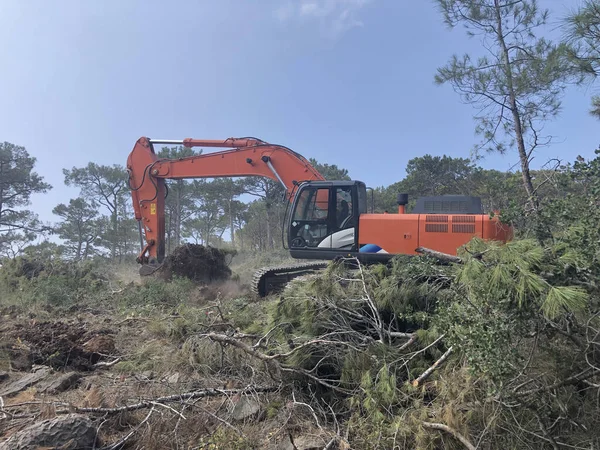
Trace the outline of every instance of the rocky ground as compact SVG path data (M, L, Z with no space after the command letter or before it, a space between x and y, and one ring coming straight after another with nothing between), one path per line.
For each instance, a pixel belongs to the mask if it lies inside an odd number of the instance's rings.
M235 332L229 319L230 313L200 298L203 292L199 289L198 305L179 312L144 314L77 306L55 315L17 312L15 308L5 308L0 315L0 450L27 449L63 450L80 449L242 449L251 448L282 449L345 448L332 441L334 434L322 428L310 407L262 373L262 366L245 355L233 353L217 343L199 337L197 324L210 323L211 331ZM211 299L216 294L209 289Z

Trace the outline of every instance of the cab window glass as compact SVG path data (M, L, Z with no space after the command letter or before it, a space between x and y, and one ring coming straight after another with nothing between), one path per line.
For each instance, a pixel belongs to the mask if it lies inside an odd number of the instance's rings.
M329 190L328 188L322 188L320 189L307 189L302 192L294 215L294 220L312 220L327 219Z
M339 228L343 228L348 221L352 214L352 189L349 185L348 187L338 188L336 190L336 226Z

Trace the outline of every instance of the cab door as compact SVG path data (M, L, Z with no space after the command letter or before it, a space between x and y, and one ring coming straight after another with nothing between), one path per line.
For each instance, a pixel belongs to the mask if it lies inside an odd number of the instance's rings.
M318 248L337 249L346 251L350 251L355 248L357 215L356 210L356 198L354 186L348 185L342 186L332 186L330 192L330 220L328 234L318 245Z
M331 229L330 204L330 188L327 186L320 187L316 186L305 186L300 190L294 203L294 208L292 212L289 233L289 244L290 248L316 248L323 239L327 236Z
M357 246L357 231L359 210L356 184L347 182L340 183L332 182L312 182L300 187L293 204L292 211L288 224L288 242L290 250L297 250L302 249L319 251L330 250L337 250L345 252L356 250Z

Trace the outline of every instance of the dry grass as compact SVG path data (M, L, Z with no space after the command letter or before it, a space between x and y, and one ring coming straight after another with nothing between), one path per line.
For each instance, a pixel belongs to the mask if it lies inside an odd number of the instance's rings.
M4 402L11 405L33 402L19 407L19 413L41 417L53 417L64 403L87 408L114 407L154 398L208 388L221 389L242 389L250 385L270 385L274 382L265 371L263 363L235 348L213 342L202 336L208 329L224 332L247 326L260 319L264 305L247 299L248 289L244 283L234 280L184 291L181 285L173 287L182 290L176 302L162 305L159 297L149 297L153 303L144 304L146 297L132 297L141 283L135 265L121 265L116 268L109 287L114 291L109 297L100 297L101 302L77 305L69 315L69 322L84 324L91 329L110 328L114 333L114 353L103 360L120 357L122 361L113 366L82 373L82 379L68 391L55 395L42 394L31 388ZM299 433L314 426L314 421L308 411L289 409L282 393L256 395L261 407L258 415L243 421L233 420L233 409L240 397L201 399L191 402L155 406L150 415L150 408L97 419L101 425L99 435L104 446L113 443L133 432L128 440L129 448L153 450L175 448L232 449L268 448L287 438L289 429ZM2 333L30 327L31 322L42 316L50 324L65 321L65 311L42 310L33 304L32 309L25 310L2 322ZM234 269L241 269L251 276L256 268L285 261L286 257L251 258L247 254ZM31 422L27 419L7 421L0 430L0 440ZM10 368L10 355L0 347L0 370Z

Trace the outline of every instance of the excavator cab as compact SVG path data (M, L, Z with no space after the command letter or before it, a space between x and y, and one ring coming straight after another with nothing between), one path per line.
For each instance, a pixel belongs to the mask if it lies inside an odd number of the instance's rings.
M367 197L365 184L360 181L310 181L299 185L295 194L286 223L288 246L292 257L307 259L322 259L358 251L358 231L359 215L367 212Z

